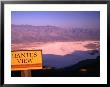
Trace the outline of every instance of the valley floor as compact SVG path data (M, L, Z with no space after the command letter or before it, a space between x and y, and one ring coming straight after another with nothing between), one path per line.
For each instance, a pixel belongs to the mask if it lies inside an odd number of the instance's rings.
M99 50L100 49L99 46L100 48L99 41L76 41L74 42L44 42L46 43L42 42L37 42L29 43L25 43L21 44L23 43L17 44L11 44L11 49L14 50L35 50L40 49L44 52L41 53L45 54L49 54L60 55L64 56L65 55L70 54L76 51L82 51L95 50Z

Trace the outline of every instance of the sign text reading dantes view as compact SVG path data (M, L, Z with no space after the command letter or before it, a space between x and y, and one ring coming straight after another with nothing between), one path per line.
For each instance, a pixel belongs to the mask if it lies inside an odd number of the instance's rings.
M24 50L26 51L23 50L21 51L12 51L11 54L11 70L25 70L38 69L42 69L42 51L40 50Z

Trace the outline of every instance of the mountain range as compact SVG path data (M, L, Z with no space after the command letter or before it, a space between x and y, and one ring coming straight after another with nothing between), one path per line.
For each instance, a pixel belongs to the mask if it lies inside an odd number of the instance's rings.
M12 24L11 29L11 42L14 43L22 43L37 42L46 42L51 41L49 42L54 41L76 41L91 40L99 40L100 38L100 30L98 29L90 29L74 28L63 28L55 26L49 26L51 25L45 26L40 26L24 25L16 25Z

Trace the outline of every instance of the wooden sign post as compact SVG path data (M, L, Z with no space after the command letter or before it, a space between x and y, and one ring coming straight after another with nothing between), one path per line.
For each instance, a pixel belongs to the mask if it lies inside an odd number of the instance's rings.
M42 58L42 50L22 50L18 51L12 51L11 54L11 70L14 71L21 71L21 76L24 77L31 77L31 70L42 69L43 69Z
M31 77L31 70L22 70L21 73L21 77Z

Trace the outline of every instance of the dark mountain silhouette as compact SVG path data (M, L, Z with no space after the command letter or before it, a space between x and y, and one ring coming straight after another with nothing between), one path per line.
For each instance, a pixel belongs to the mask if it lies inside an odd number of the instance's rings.
M64 68L59 71L64 72L66 73L64 74L68 76L72 76L72 74L73 72L75 76L100 76L100 58L98 55L96 59L89 59L81 61L78 63L69 67Z
M50 68L52 69L42 70L35 70L37 71L33 70L32 73L33 78L35 76L46 77L50 76L51 77L99 77L100 75L100 59L98 55L96 59L90 59L84 60L74 65L64 68L59 69L55 69L55 67Z
M98 57L99 53L98 50L92 50L90 51L76 51L70 54L64 55L64 56L49 54L43 54L43 64L46 66L58 68L60 68L68 66L73 65L81 61L88 59L95 59L97 55Z
M99 31L99 29L88 29L74 28L68 29L55 26L40 26L24 25L13 25L12 23L11 30L11 36L12 34L11 39L12 43L21 43L36 42L41 42L56 41L69 41L84 40L99 40L100 36Z

